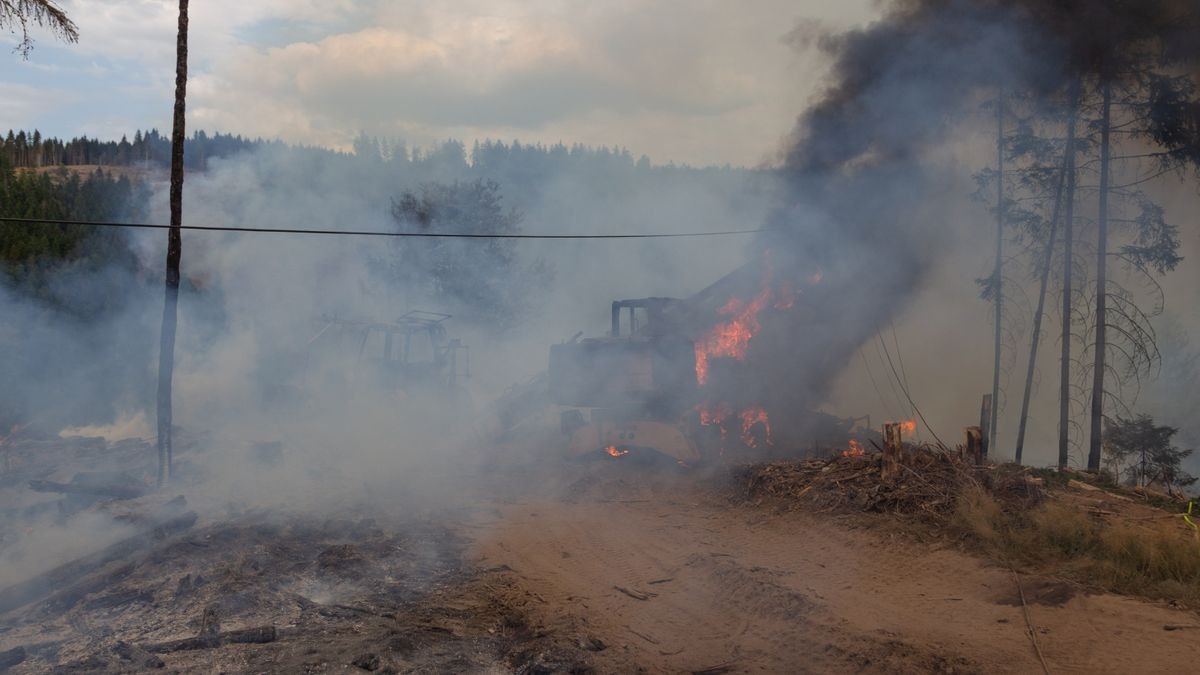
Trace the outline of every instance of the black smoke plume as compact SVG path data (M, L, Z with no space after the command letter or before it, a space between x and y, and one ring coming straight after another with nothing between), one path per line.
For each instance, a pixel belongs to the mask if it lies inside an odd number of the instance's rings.
M845 368L855 351L910 302L935 260L944 254L954 223L943 205L962 195L947 194L956 184L933 155L966 127L995 138L995 122L982 105L1004 91L1044 97L1058 96L1074 78L1114 77L1127 54L1149 51L1162 62L1189 63L1196 57L1198 3L1173 0L899 0L890 4L882 19L862 29L815 39L815 45L833 59L830 80L821 99L799 118L782 155L786 194L769 222L773 230L757 244L772 253L776 268L797 284L819 270L823 281L809 288L791 311L770 313L746 358L755 378L737 384L744 397L768 403L777 430L784 434L787 417L815 408L827 397L834 377ZM809 433L797 423L795 433Z

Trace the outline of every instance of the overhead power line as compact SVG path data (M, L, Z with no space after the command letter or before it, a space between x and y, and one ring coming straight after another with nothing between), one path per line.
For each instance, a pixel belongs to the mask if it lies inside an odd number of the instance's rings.
M724 236L759 233L772 230L767 228L700 232L666 233L588 234L477 233L431 232L409 232L397 231L306 229L232 226L182 225L181 230L220 232L360 236L408 238L491 239L564 240L673 238ZM0 217L0 222L8 222L41 225L70 225L134 229L170 229L170 225L154 223L137 223L6 217Z
M884 342L881 334L877 334L877 339L882 346L892 372L897 382L900 383L906 398L917 415L937 441L943 447L948 448L925 419L919 408L913 400L909 391L903 385L901 381L901 377L896 368L892 359L886 343Z

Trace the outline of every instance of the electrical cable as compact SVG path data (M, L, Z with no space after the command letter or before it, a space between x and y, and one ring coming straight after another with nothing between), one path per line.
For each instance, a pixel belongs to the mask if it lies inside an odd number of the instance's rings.
M306 229L230 226L181 225L181 230L200 231L283 234L302 234L415 238L502 239L556 240L621 239L667 238L679 238L736 235L766 232L774 228L762 228L738 230L674 233L586 234L471 233L435 232L393 232L373 230L342 230ZM6 222L42 225L69 225L139 229L171 229L171 225L152 223L137 223L6 217L0 217L0 222Z
M913 400L909 392L901 386L908 401L922 422L942 447L949 448L940 438L924 417L919 408ZM893 374L899 382L899 375L888 351L886 343L883 343L881 337L877 335L879 337Z
M908 391L910 388L907 378L906 371L903 360L896 330L892 319L889 319L889 323L894 345L896 352L896 357L899 364L904 390Z
M898 407L902 410L905 406L905 399L900 390L903 387L898 388L896 378L888 374L886 378L893 398ZM887 362L883 354L881 347L883 343L881 334L877 333L875 347L877 357L884 368L886 373ZM900 418L892 414L892 419L898 419Z
M860 345L858 352L863 362L873 387L879 398L884 410L890 417L895 418L894 412L879 388L871 370L869 363L866 359Z

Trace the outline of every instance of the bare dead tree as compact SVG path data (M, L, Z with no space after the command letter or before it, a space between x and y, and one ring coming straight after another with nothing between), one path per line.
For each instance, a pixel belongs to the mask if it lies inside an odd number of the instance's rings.
M172 141L170 192L170 223L166 261L164 304L160 343L157 401L157 445L159 460L158 482L160 486L170 480L173 456L172 433L172 387L180 274L181 245L182 197L184 177L185 105L186 95L187 65L188 0L180 0L177 39L176 79Z
M1003 271L1003 248L1005 217L1004 212L1004 97L1002 93L997 99L996 105L997 141L997 160L996 255L995 260L993 297L995 312L994 363L989 434L987 441L987 447L991 453L995 451L997 434L1000 385L1002 339Z
M1095 322L1093 381L1090 417L1090 430L1088 460L1087 465L1089 471L1099 471L1102 453L1102 421L1104 413L1104 386L1107 327L1107 273L1108 209L1110 169L1111 135L1112 83L1106 76L1101 83L1102 101L1100 128L1100 179L1097 230L1097 258Z
M29 32L31 24L48 29L53 34L65 42L76 43L79 37L78 28L62 8L51 0L0 0L0 30L6 29L20 34L21 38L15 50L27 59L33 47L33 40Z

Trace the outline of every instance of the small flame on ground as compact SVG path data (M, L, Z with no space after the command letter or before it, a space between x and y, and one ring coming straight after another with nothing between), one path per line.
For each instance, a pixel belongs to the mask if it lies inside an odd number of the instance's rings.
M605 452L610 456L616 458L622 457L630 453L628 449L619 449L615 446L610 446L605 447Z
M850 439L848 443L848 449L842 452L842 457L851 457L862 456L866 454L865 447L855 439Z

